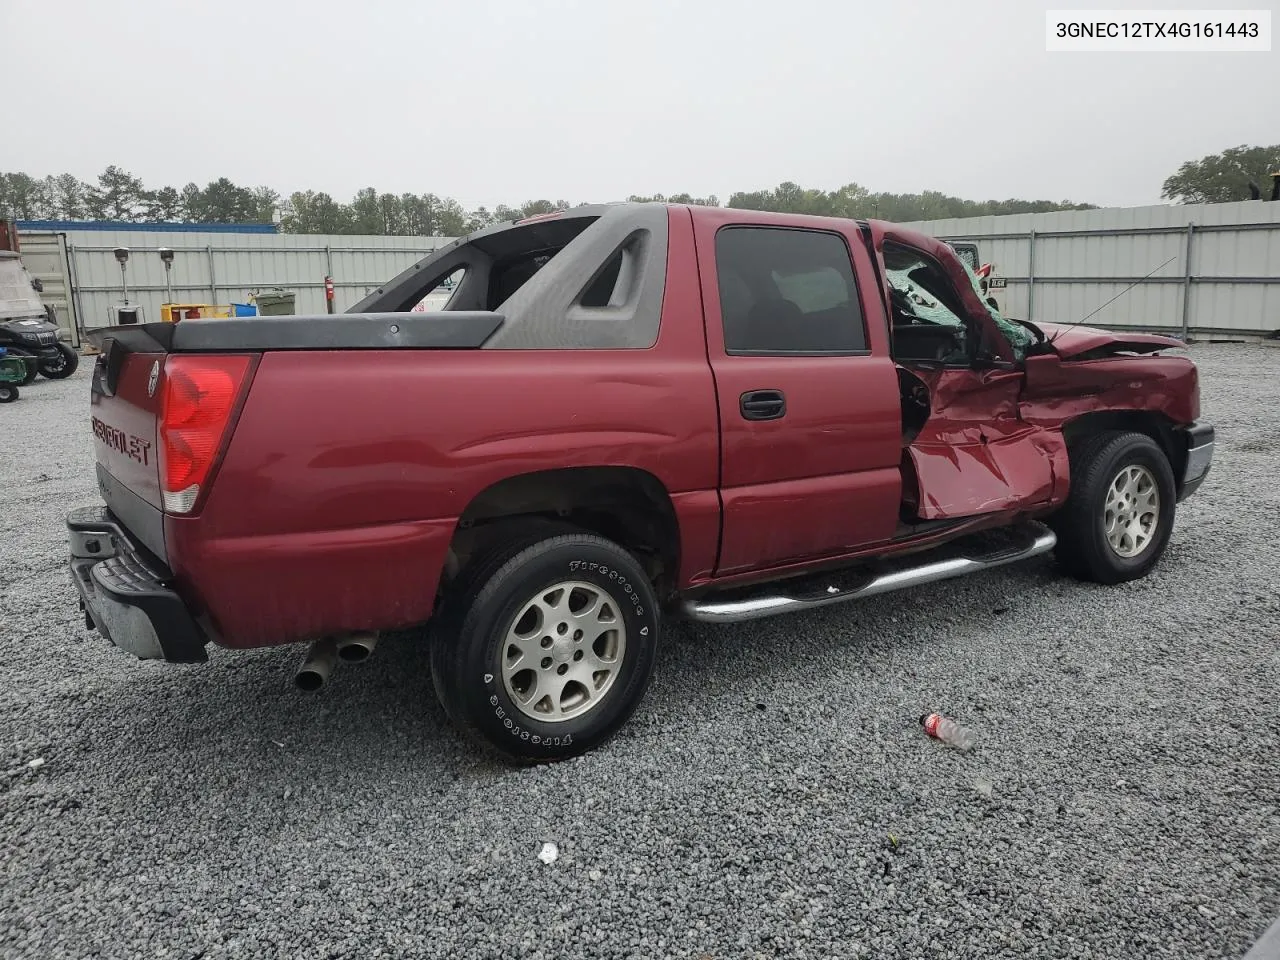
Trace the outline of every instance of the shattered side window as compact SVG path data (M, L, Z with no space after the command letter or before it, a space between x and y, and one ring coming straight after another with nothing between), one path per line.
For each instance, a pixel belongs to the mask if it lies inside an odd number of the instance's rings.
M886 272L892 295L895 327L899 324L911 325L920 323L968 331L965 306L958 298L959 291L936 263L912 248L893 243L886 243L884 249ZM1034 338L1025 327L1004 317L987 302L976 273L963 258L958 258L976 295L1012 349L1015 360L1023 360Z
M937 324L959 327L963 326L963 319L942 303L921 286L917 277L911 276L920 266L914 265L906 269L890 269L886 271L891 287L903 295L910 306L912 313L921 318Z

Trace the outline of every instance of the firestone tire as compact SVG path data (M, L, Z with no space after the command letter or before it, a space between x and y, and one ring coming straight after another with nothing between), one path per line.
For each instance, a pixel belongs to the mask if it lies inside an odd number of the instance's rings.
M582 754L606 742L628 721L642 700L651 679L658 646L660 618L656 597L642 566L626 551L611 541L581 532L551 535L544 530L491 551L459 579L454 603L444 612L432 643L431 662L434 687L447 716L466 734L506 760L522 764L555 761Z
M40 363L39 368L40 374L49 379L56 380L69 378L76 371L79 361L79 354L71 347L60 342L57 346L58 351L61 356L59 361L55 363Z
M1146 575L1164 555L1176 514L1176 486L1172 469L1162 448L1148 435L1132 432L1110 431L1093 436L1071 452L1071 488L1066 504L1048 521L1059 538L1054 554L1064 570L1076 579L1110 585L1138 579Z

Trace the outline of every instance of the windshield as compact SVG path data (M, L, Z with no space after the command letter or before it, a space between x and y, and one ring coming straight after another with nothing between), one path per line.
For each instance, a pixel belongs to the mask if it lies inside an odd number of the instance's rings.
M1006 339L1010 342L1014 350L1015 359L1019 361L1025 358L1027 351L1036 339L1029 329L1016 321L1005 318L982 290L979 278L963 257L959 259L968 277L973 290Z
M0 319L35 317L43 317L46 313L31 283L31 278L20 260L16 258L0 258Z

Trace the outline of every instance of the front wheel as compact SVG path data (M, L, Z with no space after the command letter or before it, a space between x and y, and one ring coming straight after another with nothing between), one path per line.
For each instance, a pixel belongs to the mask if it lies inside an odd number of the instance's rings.
M59 356L55 359L41 361L39 365L39 373L49 379L59 380L70 377L78 367L79 355L73 348L66 344L59 342L57 348Z
M511 544L490 553L459 580L456 600L433 641L431 664L436 692L447 714L464 731L509 760L524 763L555 761L583 753L607 741L631 717L647 690L655 660L660 622L656 598L643 568L627 551L611 541L582 532Z
M1059 538L1055 556L1068 573L1079 579L1112 585L1145 576L1161 557L1167 545L1175 517L1176 489L1172 469L1162 448L1146 434L1110 431L1091 438L1071 453L1071 488L1066 504L1049 522Z
M20 395L18 387L10 384L0 384L0 403L10 403L18 400Z

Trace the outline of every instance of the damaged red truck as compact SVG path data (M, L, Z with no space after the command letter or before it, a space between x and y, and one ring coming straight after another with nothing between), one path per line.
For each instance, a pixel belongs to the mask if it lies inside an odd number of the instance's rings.
M652 672L664 615L724 624L907 588L1053 552L1066 574L1106 584L1142 577L1164 553L1178 503L1202 485L1211 464L1215 431L1200 419L1197 370L1172 338L1012 321L983 302L972 274L945 243L891 224L659 204L593 206L485 229L433 253L339 316L215 319L106 329L90 392L102 506L69 514L71 569L89 625L138 658L202 662L209 642L234 649L310 641L311 663L323 668L338 647L367 652L380 632L425 624L435 690L454 724L512 761L549 761L589 750L611 736L640 704ZM449 291L442 310L413 311L444 284Z

